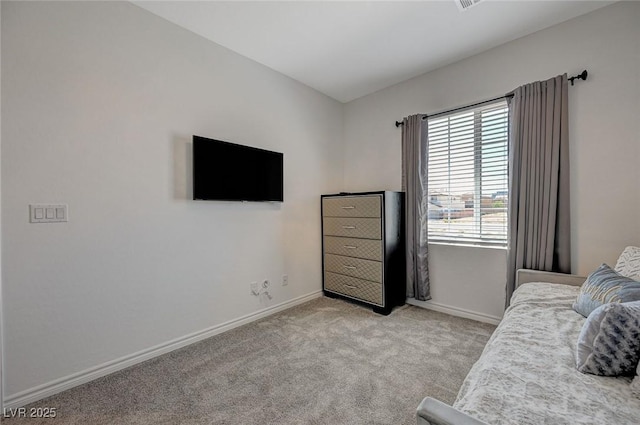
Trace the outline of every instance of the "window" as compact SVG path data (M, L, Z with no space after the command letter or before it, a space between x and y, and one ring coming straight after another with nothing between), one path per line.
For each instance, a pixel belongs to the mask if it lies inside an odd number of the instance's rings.
M508 182L508 109L506 102L501 101L443 115L428 118L429 157L428 166L428 231L430 241L495 246L506 246L507 230Z

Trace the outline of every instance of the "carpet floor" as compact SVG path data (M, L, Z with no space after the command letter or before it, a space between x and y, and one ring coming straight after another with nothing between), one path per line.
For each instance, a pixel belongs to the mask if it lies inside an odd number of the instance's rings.
M448 403L453 402L466 374L478 358L495 327L490 325L406 305L396 309L388 316L381 316L364 307L336 299L320 298L210 338L42 400L27 407L56 407L56 419L7 419L3 424L223 424L415 424L415 411L423 397L430 396Z

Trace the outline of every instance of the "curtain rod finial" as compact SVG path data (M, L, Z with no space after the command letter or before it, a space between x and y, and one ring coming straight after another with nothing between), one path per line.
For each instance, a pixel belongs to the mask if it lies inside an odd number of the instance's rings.
M583 70L582 73L576 75L568 78L568 79L571 83L572 87L574 84L574 80L577 79L581 79L585 81L587 80L588 74L587 70Z
M399 126L403 125L403 122L399 121L395 121L395 126L397 127L401 127Z

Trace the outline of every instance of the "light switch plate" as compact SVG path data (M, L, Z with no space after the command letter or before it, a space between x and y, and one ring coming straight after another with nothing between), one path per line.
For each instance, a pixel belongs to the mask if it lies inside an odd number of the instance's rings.
M29 204L30 216L30 222L34 223L68 222L68 206L65 204Z

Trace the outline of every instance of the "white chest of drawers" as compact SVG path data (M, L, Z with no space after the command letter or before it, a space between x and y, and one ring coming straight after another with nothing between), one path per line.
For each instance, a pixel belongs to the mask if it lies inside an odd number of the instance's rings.
M326 296L348 298L372 306L375 311L382 314L389 314L393 307L404 304L406 291L404 225L404 194L400 192L381 191L375 192L321 195L323 250L323 290Z

